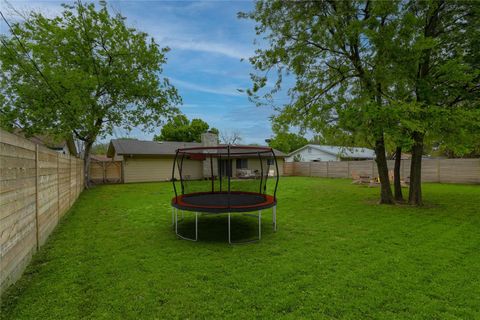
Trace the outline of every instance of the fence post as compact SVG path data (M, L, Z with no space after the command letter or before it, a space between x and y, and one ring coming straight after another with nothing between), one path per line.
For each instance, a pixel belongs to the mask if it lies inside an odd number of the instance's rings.
M372 172L371 177L373 178L375 175L374 164L374 160L370 160L372 161Z
M38 144L35 144L35 192L36 196L35 207L35 214L36 236L36 244L37 252L39 249L39 221L38 217L39 209L39 148Z
M80 194L81 188L80 190L81 180L81 176L80 178L81 172L81 168L79 159L76 159L77 165L76 169L77 171L77 199Z
M437 160L436 164L437 168L437 182L441 182L440 176L441 178L440 169L440 161L442 160L438 159Z
M309 177L313 176L312 175L312 162L309 162Z
M102 167L103 171L102 174L103 172L103 183L106 183L106 168L105 161L100 162L102 163Z
M57 153L57 224L60 218L60 185L59 168L59 159L60 155L61 154Z
M327 161L326 164L326 176L328 179L329 175L329 161Z
M347 161L347 178L351 177L350 176L350 161Z
M71 156L69 156L69 184L68 188L69 196L69 208L71 207L72 203L71 188L71 184L72 180L71 171L72 165Z

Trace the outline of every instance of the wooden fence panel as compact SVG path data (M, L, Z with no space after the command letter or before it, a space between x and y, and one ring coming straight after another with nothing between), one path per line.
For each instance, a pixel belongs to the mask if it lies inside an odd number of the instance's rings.
M347 178L349 177L348 172L349 170L348 161L340 161L334 162L336 161L332 161L327 163L328 167L328 177L337 178Z
M322 177L327 177L328 175L328 163L326 162L310 162L311 168L311 176Z
M372 176L374 175L373 166L373 161L369 160L364 160L366 161L349 161L350 178L353 174L353 176Z
M70 157L65 155L59 154L59 166L58 170L59 174L59 185L58 189L59 195L59 216L62 217L68 210L70 206Z
M422 181L425 182L439 182L439 178L438 165L440 160L436 159L432 159L428 160L423 160L422 163ZM408 171L407 176L410 176L410 173Z
M15 281L23 271L36 249L36 149L35 144L9 133L0 130L0 251L0 293L3 287Z
M291 176L293 175L294 163L292 162L284 162L284 168L283 172L285 176Z
M43 147L39 147L38 153L37 166L37 212L38 238L39 246L43 245L50 234L58 223L58 193L57 186L58 180L57 163L58 153Z
M439 176L440 182L445 183L480 183L480 159L442 159L439 164Z
M355 176L363 176L378 177L378 172L376 164L374 160L365 160L363 161L348 161L304 162L293 162L285 163L284 171L285 175L345 178L349 178ZM428 182L455 183L480 183L480 159L424 159L422 162L422 182ZM401 179L406 181L410 174L410 160L401 160ZM387 160L389 172L392 173L394 168L394 160Z
M103 182L104 178L104 171L103 162L101 162L91 161L89 171L90 169L90 179L95 183L99 183Z
M72 205L75 200L75 193L76 175L75 177L76 169L76 161L75 163L74 159L70 158L70 188L69 186L70 193L69 198L70 196L70 206Z
M82 175L83 169L83 162L79 159L77 159L77 170L78 174L77 187L77 200L83 188L83 183L82 185L83 177L83 173Z
M294 172L295 175L306 176L310 175L310 166L308 162L297 162L295 167Z
M90 173L89 177L91 182L96 184L107 183L121 183L122 179L122 165L121 161L91 161L90 166Z
M85 179L84 166L83 160L81 160L80 163L80 173L81 177L80 182L80 194L83 191L85 183Z
M0 129L0 274L0 294L11 284L19 278L34 253L47 239L58 223L59 218L68 210L73 202L71 197L72 187L76 199L83 189L83 184L78 184L84 179L78 178L71 181L71 162L77 163L79 176L83 170L82 161L67 155L63 155L41 146L36 145L28 140L4 131Z

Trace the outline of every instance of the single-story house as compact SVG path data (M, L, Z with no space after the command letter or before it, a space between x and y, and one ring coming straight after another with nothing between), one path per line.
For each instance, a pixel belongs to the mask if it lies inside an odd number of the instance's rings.
M172 175L173 160L177 149L181 148L207 146L218 146L216 134L208 132L202 135L202 142L147 141L132 139L117 139L111 140L107 152L107 156L121 159L122 163L122 179L123 183L140 182L166 181L171 179ZM216 166L217 170L221 170L224 177L229 171L234 177L242 169L247 168L251 169L260 168L260 160L256 157L244 159L237 159L231 162L231 166L230 171L225 163ZM191 179L204 179L204 167L202 161L194 160L185 160L183 163L182 175L187 176ZM279 174L283 175L283 165L286 155L278 150L274 150L278 162Z
M66 139L62 139L56 138L46 135L39 135L27 136L23 133L21 129L16 129L12 132L17 135L27 139L36 144L42 145L50 149L58 152L62 154L77 156L78 154L77 148L74 140L72 136L70 136Z
M304 162L331 161L354 160L368 160L375 159L375 152L371 149L360 147L349 147L333 146L312 144L308 144L290 153L285 159L286 162L300 161Z

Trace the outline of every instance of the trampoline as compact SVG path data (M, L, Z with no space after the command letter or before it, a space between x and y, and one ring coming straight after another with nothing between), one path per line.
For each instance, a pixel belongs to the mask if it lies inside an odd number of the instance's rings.
M279 178L277 160L273 149L268 147L225 145L215 146L194 147L177 149L172 168L172 182L175 195L171 201L172 209L172 222L174 226L176 235L181 239L197 241L199 235L198 224L199 216L207 214L228 214L228 243L243 243L261 240L261 232L262 210L272 208L272 216L273 230L276 231L276 207L277 201L276 194ZM258 219L258 238L247 240L233 241L231 229L231 215L236 213ZM184 219L184 211L194 212L195 216L195 237L188 237L179 233L179 225ZM179 211L181 211L181 218L179 221Z

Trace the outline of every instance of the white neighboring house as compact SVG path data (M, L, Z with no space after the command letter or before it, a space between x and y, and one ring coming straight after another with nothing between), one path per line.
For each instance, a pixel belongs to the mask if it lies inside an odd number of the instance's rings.
M357 160L368 160L375 159L375 155L374 150L366 148L354 147L345 147L309 144L290 153L285 159L286 162L292 162L298 159L297 161L307 162L328 161Z

